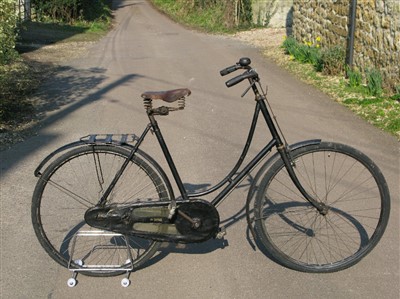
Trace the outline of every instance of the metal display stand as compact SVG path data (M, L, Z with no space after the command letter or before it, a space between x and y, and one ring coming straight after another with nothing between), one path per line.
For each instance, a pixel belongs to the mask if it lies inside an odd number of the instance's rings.
M132 256L128 242L126 237L122 234L104 231L98 230L100 231L80 231L75 234L72 241L71 253L68 268L72 273L72 277L67 282L68 287L74 287L77 282L76 278L78 273L88 271L94 272L121 271L126 271L126 277L121 280L121 285L127 288L130 284L129 276L133 269ZM101 254L108 250L113 250L113 259L104 264L101 258ZM88 244L89 248L82 253L76 251L77 245L82 244L80 243ZM122 245L118 246L110 243L110 240L117 240ZM98 242L99 237L104 240L104 242Z

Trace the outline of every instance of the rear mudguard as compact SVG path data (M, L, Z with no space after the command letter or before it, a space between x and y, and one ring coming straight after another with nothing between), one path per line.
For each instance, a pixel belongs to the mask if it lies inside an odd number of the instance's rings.
M81 137L80 140L67 144L57 149L44 158L37 168L35 169L34 174L37 177L41 176L43 167L47 164L53 159L58 156L62 153L67 151L73 148L83 146L94 144L104 144L112 146L118 146L122 147L133 148L133 145L128 142L135 142L138 137L133 134L127 135L129 134L123 134L119 135L115 134L92 134L85 136ZM120 137L119 140L115 139L116 136Z
M248 225L254 239L256 238L254 229L252 225L252 221L250 215L250 204L254 197L258 189L260 179L264 176L266 172L272 164L276 161L281 158L279 152L276 152L273 156L268 159L260 168L253 180L250 186L246 202L246 217ZM307 140L296 143L288 146L288 150L289 152L306 146L320 144L322 139L314 139L312 140Z
M80 138L80 140L67 144L57 149L44 158L37 168L35 169L34 174L36 177L40 177L42 174L42 169L48 164L52 162L55 158L59 156L63 153L73 148L91 145L107 145L115 147L121 147L126 149L130 151L135 148L135 145L138 138L135 134L92 134ZM171 199L175 198L171 184L168 178L163 170L155 160L147 154L139 149L137 149L136 154L151 165L161 177L165 184Z

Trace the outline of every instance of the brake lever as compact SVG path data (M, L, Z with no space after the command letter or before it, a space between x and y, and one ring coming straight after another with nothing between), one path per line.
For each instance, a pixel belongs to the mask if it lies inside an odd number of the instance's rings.
M251 88L252 88L255 83L254 81L252 84L251 83L247 89L246 87L246 89L241 96L242 98L247 94L250 89Z

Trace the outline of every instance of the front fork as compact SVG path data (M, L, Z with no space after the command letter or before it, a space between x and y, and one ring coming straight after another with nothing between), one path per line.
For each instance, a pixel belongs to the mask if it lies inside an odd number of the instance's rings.
M294 170L296 166L295 162L292 158L288 149L285 145L282 144L281 146L278 146L278 151L284 163L286 169L292 181L295 185L296 187L299 191L309 203L317 209L321 215L325 215L327 214L329 209L327 205L314 199L303 187L298 178Z
M318 210L320 214L325 215L327 214L329 209L328 206L323 203L319 202L313 197L304 189L296 175L294 170L295 164L291 157L290 152L286 145L283 142L275 124L272 119L265 102L266 100L266 96L260 94L256 85L254 82L250 81L252 87L256 97L257 105L259 105L262 113L272 135L274 140L276 140L277 144L277 149L282 159L290 177L292 181L300 192L308 202Z

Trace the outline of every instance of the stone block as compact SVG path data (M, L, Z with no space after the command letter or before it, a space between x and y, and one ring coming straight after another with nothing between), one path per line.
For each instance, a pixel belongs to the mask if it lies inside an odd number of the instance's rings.
M347 29L342 28L338 26L333 26L332 25L331 30L340 37L342 37L346 38L347 36Z
M383 16L381 20L381 27L385 29L387 29L391 27L391 19L388 17Z
M383 0L376 0L375 9L377 12L382 13L385 11L385 1Z
M359 0L357 6L356 17L357 19L355 37L355 51L354 62L357 67L362 70L374 66L387 70L385 76L391 80L395 77L399 81L400 73L399 69L400 53L400 0ZM322 44L325 46L331 46L341 44L345 44L348 37L348 21L350 0L293 0L295 9L294 18L294 24L298 27L294 31L299 36L298 40L314 38L320 35L323 39Z

